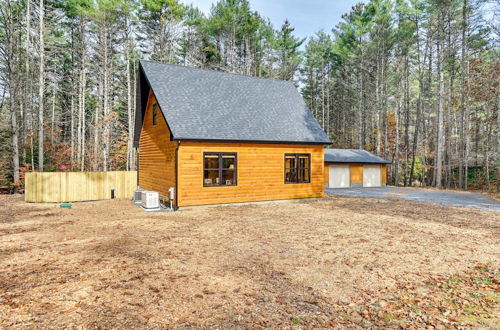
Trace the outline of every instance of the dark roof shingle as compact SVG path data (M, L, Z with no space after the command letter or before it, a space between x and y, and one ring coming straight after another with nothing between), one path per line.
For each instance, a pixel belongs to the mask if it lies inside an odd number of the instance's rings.
M384 159L364 150L354 149L324 149L324 156L325 162L346 163L361 163L384 164L391 164L391 162Z
M143 74L139 79L142 84L147 83L152 89L172 133L174 140L200 140L280 142L329 144L330 141L304 102L300 94L291 82L259 78L235 74L148 61L140 61ZM141 125L136 124L136 141L137 143ZM138 111L144 111L145 105L138 101ZM138 99L145 100L138 86ZM142 122L142 113L138 119ZM142 93L146 91L143 86Z

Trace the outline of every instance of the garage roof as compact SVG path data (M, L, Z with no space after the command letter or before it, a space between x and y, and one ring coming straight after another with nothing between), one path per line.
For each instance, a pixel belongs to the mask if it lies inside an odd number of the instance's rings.
M384 164L390 164L391 162L386 160L371 153L365 150L353 149L325 149L324 156L325 162L344 163L361 163Z

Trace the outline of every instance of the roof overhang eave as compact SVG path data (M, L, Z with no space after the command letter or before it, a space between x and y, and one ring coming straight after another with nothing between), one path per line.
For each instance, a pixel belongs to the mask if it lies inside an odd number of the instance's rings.
M331 145L333 142L319 141L291 141L269 140L248 140L226 139L215 139L197 138L193 138L173 137L172 140L182 142L200 142L223 143L244 143L267 144L284 144L307 145Z
M326 160L323 162L328 163L345 163L362 164L384 164L388 165L393 163L389 161L382 162L382 161L377 162L373 161L336 161Z

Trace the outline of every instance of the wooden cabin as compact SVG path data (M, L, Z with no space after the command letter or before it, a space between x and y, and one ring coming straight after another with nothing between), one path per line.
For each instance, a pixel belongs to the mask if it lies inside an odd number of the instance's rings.
M176 207L199 205L262 201L316 197L322 197L324 193L324 146L330 142L293 84L294 83L148 61L140 61L137 94L137 105L134 142L138 150L138 186L143 189L157 191L163 199L167 198L169 188L175 187L175 202Z
M325 149L324 157L325 161L324 182L326 187L331 188L369 187L378 187L385 186L387 181L387 166L390 162L367 151L355 149Z

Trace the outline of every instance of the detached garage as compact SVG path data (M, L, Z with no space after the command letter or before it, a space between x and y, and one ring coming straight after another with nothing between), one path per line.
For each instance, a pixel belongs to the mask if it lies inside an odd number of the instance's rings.
M324 182L328 188L372 187L376 187L385 186L387 179L387 172L386 165L391 163L382 158L372 154L365 150L351 149L325 149L324 155L325 159Z

